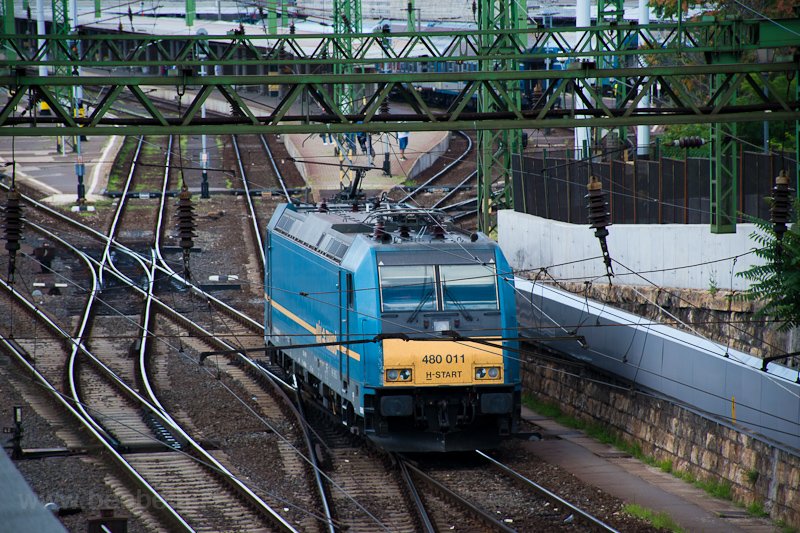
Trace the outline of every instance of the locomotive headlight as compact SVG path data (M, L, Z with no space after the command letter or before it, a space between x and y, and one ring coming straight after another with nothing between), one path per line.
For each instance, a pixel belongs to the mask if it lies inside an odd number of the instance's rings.
M487 379L498 379L500 376L500 367L475 367L475 378L480 380Z
M387 369L386 372L386 381L402 381L404 382L412 380L412 369Z

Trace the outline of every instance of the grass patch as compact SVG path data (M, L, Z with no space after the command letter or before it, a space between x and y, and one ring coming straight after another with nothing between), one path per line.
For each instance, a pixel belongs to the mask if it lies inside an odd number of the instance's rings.
M764 506L762 502L753 502L746 507L748 513L753 516L762 518L770 515L766 512Z
M757 470L753 469L747 471L746 476L748 480L751 484L756 484L760 476L760 474Z
M609 444L647 464L655 467L703 490L712 496L734 502L733 497L732 485L728 482L721 482L713 480L700 480L690 472L675 469L672 460L657 461L654 457L645 455L638 443L631 443L624 440L619 433L610 430L604 426L583 421L563 413L557 405L541 401L533 396L527 394L522 397L524 405L542 415L553 419L564 426L584 431L587 435L601 442ZM761 503L754 503L747 507L748 512L756 516L768 516ZM751 470L747 474L747 479L753 484L758 478L758 471Z
M586 422L565 414L556 405L540 401L530 395L526 395L523 399L523 403L529 408L540 414L554 419L559 423L565 426L584 431L587 435L603 443L611 445L630 454L636 458L647 462L647 459L638 444L625 441L620 435L604 426Z
M641 506L637 504L626 504L624 507L624 511L628 514L648 522L654 527L660 529L664 529L675 532L681 532L683 531L674 521L670 516L662 512L656 512L650 509Z
M127 136L124 140L109 174L107 189L110 191L121 190L121 185L127 177L127 173L129 169L129 163L138 144L138 139L135 137Z
M713 496L731 501L733 500L732 487L730 483L724 482L719 482L712 480L695 480L694 485L702 489Z

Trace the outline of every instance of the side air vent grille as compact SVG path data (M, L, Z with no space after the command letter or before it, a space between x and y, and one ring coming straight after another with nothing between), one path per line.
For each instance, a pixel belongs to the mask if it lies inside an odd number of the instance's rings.
M289 216L284 214L279 220L276 225L276 229L280 230L285 233L291 235L294 227L297 220Z
M331 257L341 260L348 249L348 245L341 241L329 235L325 235L322 240L319 247L320 251Z

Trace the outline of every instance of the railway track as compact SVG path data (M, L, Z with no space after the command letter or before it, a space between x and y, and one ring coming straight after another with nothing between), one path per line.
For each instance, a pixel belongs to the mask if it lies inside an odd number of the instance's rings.
M460 221L469 226L477 211L477 199L476 195L477 177L475 158L476 148L474 135L467 132L457 131L451 142L449 151L455 151L456 155L446 162L423 173L423 178L406 194L398 198L398 202L409 202L431 208L440 209L448 214L456 221Z
M527 477L477 449L474 454L467 454L461 457L442 459L419 458L418 462L399 456L397 460L413 487L412 492L419 494L420 505L424 508L431 524L430 530L444 530L456 524L471 530L482 530L508 532L516 531L521 523L525 529L541 530L618 531L606 523Z
M281 379L291 393L291 376L281 375L263 359L255 360L263 346L262 308L263 246L259 238L272 200L253 196L251 188L264 188L266 175L255 174L240 168L242 196L241 218L247 229L228 239L228 250L239 247L250 252L247 267L250 276L241 297L232 292L212 292L201 287L199 273L208 273L211 260L195 262L196 257L214 256L220 244L204 235L199 239L200 252L191 252L195 276L185 276L170 244L171 236L165 222L175 213L167 201L171 176L166 169L161 184L160 202L144 201L144 205L157 204L157 223L124 213L119 219L120 231L105 235L71 218L70 239L92 240L83 270L103 273L102 303L115 312L94 311L92 335L78 351L81 355L76 370L86 405L100 413L93 431L127 461L129 468L152 486L153 493L175 506L175 514L195 528L228 529L230 523L247 530L265 522L265 517L236 511L242 500L240 489L231 489L226 479L250 476L263 481L246 486L280 516L266 519L285 520L291 529L333 531L337 529L418 531L467 524L476 530L501 530L512 526L483 521L477 517L481 508L492 510L485 502L474 503L473 518L462 504L418 483L423 475L372 453L361 444L328 431L302 416L302 404L288 397L277 384ZM177 372L202 380L190 382L213 397L218 419L227 416L245 428L240 432L217 430L196 414L207 404L190 402L170 395ZM192 472L201 452L193 450L189 456L166 448L190 450L184 433L198 443L221 468ZM197 485L208 485L216 481L220 493L231 493L234 503L200 494L195 498L184 498ZM187 488L175 490L159 472L172 468ZM50 352L64 340L43 341L40 334L34 353ZM58 358L49 363L39 357L39 365L55 378L60 374ZM226 439L247 439L259 447L237 449L225 443ZM121 387L111 375L131 389L106 406L103 401ZM101 370L88 363L90 352L109 369ZM271 464L278 476L264 475L263 463ZM83 280L74 282L85 293L94 293ZM30 364L34 354L20 355L20 364ZM79 325L72 316L66 330L77 331ZM220 388L233 390L234 396L216 396ZM137 204L137 196L129 192L121 196ZM482 487L489 482L476 475L475 486ZM174 525L170 519L159 515L157 523ZM214 510L213 516L201 516L201 507ZM253 451L266 459L260 466L253 458ZM265 139L248 139L255 150ZM201 354L212 351L229 353L203 358ZM201 210L201 217L221 204ZM50 210L59 221L69 218ZM449 197L435 201L441 208ZM162 152L174 155L174 150L168 146ZM136 441L145 434L149 444ZM155 187L151 182L138 188ZM470 175L460 182L468 185ZM167 158L165 169L173 166ZM524 518L515 523L529 524Z
M247 502L236 515L242 519L237 523L229 523L225 528L243 528L250 529L250 525L263 525L261 514L266 514L272 524L285 529L292 529L285 521L179 428L163 409L155 408L125 381L131 381L133 371L127 371L122 379L79 342L84 335L96 299L93 295L89 302L71 356L63 358L68 362L70 387L75 404L86 422L92 425L112 447L122 450L142 449L159 440L157 436L168 428L181 434L188 443L192 443L193 451L215 470L212 475L223 474L218 481L231 482L239 493L236 497L246 496ZM179 469L183 477L177 488L163 485L163 478L155 474L159 469L147 468L148 461L137 457L136 463L142 465L142 476L154 475L156 491L176 496L186 492L186 486L200 485L208 473L203 473L199 463L184 461ZM130 284L129 289L142 290L115 267L111 249L128 196L122 195L102 257L94 266L100 272L108 271L113 276ZM198 516L194 511L200 507L187 506L187 501L179 500L176 513L192 517L189 521L200 523L200 529L219 529L219 516ZM237 509L235 502L226 500L221 495L226 494L225 483L221 486L217 484L208 485L210 498L206 502L219 501L220 509ZM138 376L142 387L151 396L150 400L157 402L148 381L144 360L139 360L139 366L142 371ZM125 361L119 361L119 353L127 354L128 350L120 350L118 346L110 346L104 357L124 366ZM78 350L102 368L102 373L76 362ZM108 388L108 379L115 386L121 387L129 396L122 399ZM90 292L95 295L100 294L99 281L96 281ZM147 285L150 289L148 301L152 295L152 272L146 272L150 278ZM141 354L145 353L147 335L143 335ZM159 464L165 461L167 456L161 456L152 462ZM247 508L253 504L259 510L255 514ZM98 329L105 332L108 328L108 324L101 324ZM190 463L201 471L191 473ZM147 328L137 323L133 329L137 327L146 332ZM144 410L147 421L143 420L139 409ZM152 417L161 419L153 422ZM87 263L93 261L87 256Z

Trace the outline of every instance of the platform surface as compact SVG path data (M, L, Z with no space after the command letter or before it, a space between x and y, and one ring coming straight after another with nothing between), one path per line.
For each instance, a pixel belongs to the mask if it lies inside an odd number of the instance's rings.
M4 450L0 455L0 485L3 494L0 498L0 533L9 532L36 532L40 533L59 532L67 531L54 515L44 507Z
M667 513L684 531L711 533L745 532L762 533L780 531L767 520L749 516L745 510L728 501L712 497L700 489L654 467L649 466L623 452L586 436L583 432L563 426L524 407L522 417L542 428L546 439L526 443L527 449L545 461L556 465L568 471L584 482L594 486L628 503L634 503L657 512Z

